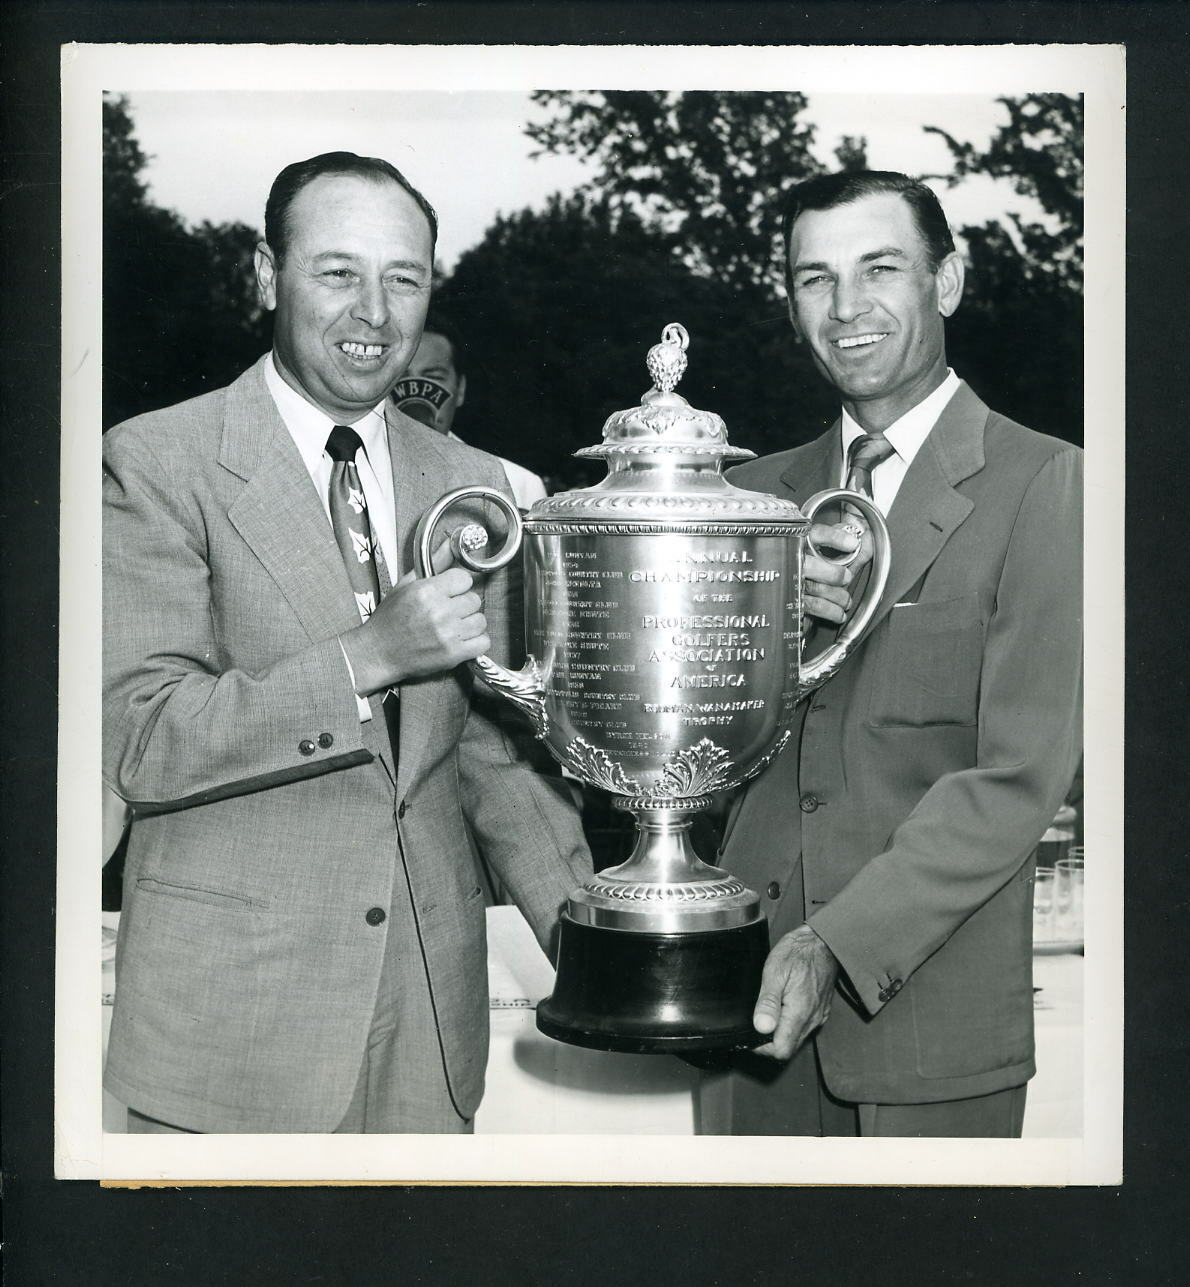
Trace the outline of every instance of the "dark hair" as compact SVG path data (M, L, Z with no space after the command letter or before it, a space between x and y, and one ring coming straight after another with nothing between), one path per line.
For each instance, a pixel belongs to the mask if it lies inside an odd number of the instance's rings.
M436 212L424 196L390 163L380 158L362 157L350 152L339 151L326 153L287 166L278 174L273 183L265 206L265 241L272 250L279 266L285 258L289 232L289 212L293 202L302 189L317 178L332 175L352 175L378 183L392 181L411 196L429 222L432 250L436 243L438 224Z
M464 350L451 323L446 319L430 314L427 318L422 330L423 337L427 334L432 333L442 336L446 341L450 349L451 361L457 374L464 374Z
M888 193L902 197L911 209L917 229L925 244L929 266L935 271L943 259L956 248L944 213L934 192L924 184L900 172L861 170L815 176L796 184L785 194L782 218L782 243L786 253L785 277L787 289L792 288L791 269L788 254L790 236L795 220L806 210L825 210L852 203L868 196Z

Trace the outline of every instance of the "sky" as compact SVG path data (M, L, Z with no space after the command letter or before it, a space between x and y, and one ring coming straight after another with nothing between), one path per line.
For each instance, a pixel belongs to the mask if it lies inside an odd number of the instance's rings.
M496 214L541 207L549 193L571 191L591 176L591 171L573 156L533 156L536 146L524 133L525 122L544 118L526 92L492 91L344 92L204 91L146 91L127 94L138 140L150 161L145 173L153 201L180 214L188 223L241 221L261 229L266 195L273 176L286 164L323 151L343 149L390 159L430 200L440 216L439 263L448 272L463 251L478 242ZM960 139L983 145L1008 115L992 94L811 94L802 119L817 125L816 153L826 163L842 135L867 136L870 165L919 173L947 173L952 166L943 141L922 131L925 124L939 125ZM984 221L1010 209L1034 217L1038 210L1003 182L971 178L954 190L935 184L953 226Z

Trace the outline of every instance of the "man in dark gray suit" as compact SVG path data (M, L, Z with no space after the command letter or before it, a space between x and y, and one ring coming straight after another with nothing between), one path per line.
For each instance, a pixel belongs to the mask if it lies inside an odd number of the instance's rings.
M737 800L726 831L722 863L767 895L774 937L754 1022L772 1041L702 1086L702 1129L707 1133L928 1136L1015 1136L1022 1130L1026 1082L1034 1071L1031 974L1032 852L1071 783L1081 746L1081 451L991 412L946 364L944 322L961 300L964 268L934 194L902 174L860 171L814 178L792 189L784 216L790 310L795 329L843 403L840 420L817 441L734 469L734 483L801 501L826 486L865 485L890 527L891 575L870 631L847 665L801 708L791 748Z

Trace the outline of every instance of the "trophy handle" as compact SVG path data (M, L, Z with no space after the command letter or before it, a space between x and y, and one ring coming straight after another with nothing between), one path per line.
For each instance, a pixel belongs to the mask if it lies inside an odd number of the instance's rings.
M450 547L457 560L474 571L489 573L507 565L520 549L523 537L523 521L519 510L503 493L492 487L475 485L458 488L443 495L422 517L415 532L414 551L418 574L423 577L433 575L432 553L436 527L447 511L463 500L480 498L494 502L508 518L509 529L503 545L494 554L486 556L478 552L488 547L488 532L481 523L469 522L454 530L449 539ZM539 738L545 735L544 686L537 661L530 654L519 672L507 668L483 654L469 664L494 690L528 715Z
M890 571L891 551L887 526L881 513L867 497L845 488L831 488L819 492L809 499L803 508L804 517L812 520L818 510L830 502L845 501L859 510L868 521L874 542L874 551L869 579L861 599L845 622L836 640L808 663L799 667L798 701L831 677L862 637L878 606L885 589ZM832 558L815 547L807 534L807 545L819 557L844 566L855 560L855 553L841 558Z

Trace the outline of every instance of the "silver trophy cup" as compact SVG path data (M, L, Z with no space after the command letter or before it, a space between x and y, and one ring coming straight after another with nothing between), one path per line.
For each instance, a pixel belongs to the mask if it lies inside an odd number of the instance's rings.
M608 476L597 485L548 497L522 516L504 496L489 488L461 488L441 498L422 519L416 542L419 565L425 573L440 520L461 502L481 496L505 510L509 531L501 549L488 555L486 530L469 523L451 537L457 558L473 570L491 571L523 549L528 660L515 672L483 656L472 664L489 685L523 711L556 760L575 778L609 792L636 820L636 846L626 862L595 874L572 894L562 915L555 992L538 1007L538 1028L565 1042L608 1050L683 1052L760 1043L751 1021L769 940L759 896L735 877L698 859L689 839L693 819L719 793L732 791L760 772L787 746L796 704L832 676L858 641L877 606L888 576L889 548L884 518L864 496L841 489L822 491L805 505L733 487L722 475L723 464L755 454L729 445L721 417L692 407L673 390L686 365L687 333L672 323L647 358L653 386L638 406L609 417L600 443L575 454L607 460ZM803 656L803 563L811 519L824 507L844 502L864 515L875 542L867 587L835 641L811 660Z

